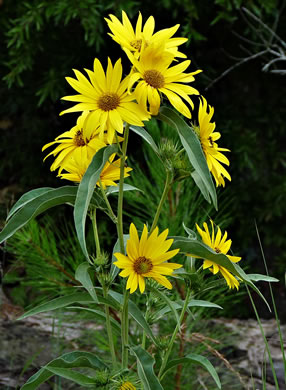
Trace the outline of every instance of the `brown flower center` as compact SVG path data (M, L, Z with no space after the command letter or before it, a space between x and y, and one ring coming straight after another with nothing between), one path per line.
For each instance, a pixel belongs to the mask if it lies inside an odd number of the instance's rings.
M108 93L104 93L99 99L98 102L98 106L101 110L106 111L110 111L115 109L119 106L120 102L120 98L119 97L116 93L110 93L112 92Z
M134 271L138 274L144 274L149 272L153 267L153 265L150 259L148 259L143 256L136 259L133 265L134 269Z
M215 247L214 249L216 253L221 253L221 250L219 248Z
M140 52L141 50L142 43L142 39L137 39L139 40L134 40L130 42L130 44L135 50Z
M78 130L75 135L74 140L74 144L79 147L82 146L84 146L88 144L89 140L84 141L83 134L82 130Z
M160 72L156 70L153 69L145 71L143 77L146 82L146 83L155 88L161 88L164 86L165 82L164 76L163 76L161 72Z

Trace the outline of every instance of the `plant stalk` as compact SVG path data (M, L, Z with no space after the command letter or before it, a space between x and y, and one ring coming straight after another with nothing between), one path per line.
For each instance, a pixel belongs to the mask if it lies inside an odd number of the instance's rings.
M97 224L96 215L96 209L95 207L92 213L92 217L91 215L93 230L94 234L94 238L96 247L96 257L99 257L101 254L100 242L99 240Z
M118 200L117 223L117 227L118 237L120 245L120 253L125 254L124 242L123 229L123 194L124 176L124 172L126 156L127 147L129 134L129 124L126 124L124 134L124 138L122 146L122 152L120 164L120 176L119 189ZM129 328L128 319L128 306L129 292L125 288L124 293L124 297L121 316L121 330L122 352L122 367L123 369L128 367L128 348L127 350L128 342L128 326Z
M169 358L174 342L181 325L184 318L184 315L186 311L188 305L191 292L190 286L189 288L188 286L186 296L183 308L181 312L179 320L179 324L177 324L170 341L166 352L160 369L158 376L159 379L164 377L163 373Z
M150 235L157 225L160 214L165 200L168 194L170 186L172 176L169 170L167 170L166 173L166 177L165 186L159 203L154 218L154 219L149 233Z
M106 327L108 338L111 355L113 368L115 368L116 362L117 360L115 352L113 338L112 329L111 325L110 318L109 306L107 304L103 305L105 306L106 324ZM103 292L104 298L107 298L107 290L106 286L103 286Z

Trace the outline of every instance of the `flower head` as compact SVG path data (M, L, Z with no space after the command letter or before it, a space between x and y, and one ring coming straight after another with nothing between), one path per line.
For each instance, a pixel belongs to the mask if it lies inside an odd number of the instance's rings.
M170 28L164 29L159 31L154 34L155 24L154 16L149 16L142 30L142 16L139 11L135 31L126 13L122 10L122 23L112 14L109 15L110 19L106 18L105 19L112 33L109 33L113 40L122 46L122 48L127 49L134 53L135 57L138 58L144 48L155 43L155 44L159 45L176 57L186 58L186 55L178 51L178 46L186 42L188 38L172 38L178 29L180 25L178 24Z
M141 293L143 293L145 289L145 278L152 278L160 284L169 289L171 289L172 285L164 275L171 275L174 269L182 268L182 265L174 263L168 263L167 261L176 255L179 251L179 249L168 251L174 241L172 239L166 240L168 233L168 229L164 230L159 236L157 226L148 238L147 226L145 224L140 240L135 225L131 222L130 229L130 237L126 245L127 256L120 253L115 253L114 255L118 261L114 263L118 268L124 269L118 274L123 277L128 277L126 289L130 289L130 293L132 293L139 287Z
M173 106L182 114L191 119L191 113L189 109L183 101L182 98L193 108L193 103L189 96L194 94L198 95L199 93L196 89L184 84L194 81L194 75L202 71L200 70L190 73L183 73L185 69L190 65L189 59L181 63L171 67L170 66L174 58L172 54L165 51L162 47L151 45L143 51L139 60L126 49L126 52L135 69L133 71L130 77L129 84L129 89L131 89L135 82L139 81L134 91L137 100L142 107L146 110L148 109L152 115L157 115L161 104L161 94L165 95Z
M129 381L125 381L127 382L122 383L118 389L121 390L136 390L136 387Z
M79 117L75 126L70 130L61 134L53 141L45 145L42 149L42 151L53 145L57 145L55 149L48 154L44 159L44 160L51 155L56 156L55 160L51 166L50 170L53 171L60 167L59 172L61 172L65 163L72 157L78 155L82 156L83 155L85 159L90 160L99 149L106 146L106 135L103 140L98 137L98 133L97 129L94 129L94 132L88 136L86 133L85 120L89 113L88 111L84 111Z
M203 151L205 155L208 167L214 178L217 186L225 186L225 182L224 178L226 178L231 182L231 178L229 174L222 164L229 166L229 161L225 155L220 152L223 151L229 151L229 149L222 148L218 147L216 141L221 137L220 133L214 131L216 126L215 122L210 122L214 112L214 108L207 104L205 97L201 97L198 118L199 122L199 126L194 128L198 135L200 140Z
M201 237L203 242L210 247L217 253L221 253L227 255L230 261L235 263L240 261L242 257L232 256L227 254L231 246L232 241L229 238L227 241L227 232L225 231L223 237L221 230L218 226L216 236L215 233L213 221L211 221L212 230L210 234L207 223L203 223L204 231L196 224L197 231L198 231ZM220 272L225 279L229 287L238 289L239 285L239 281L225 268L205 258L203 265L204 269L208 268L214 275ZM192 255L190 256L197 257Z
M78 153L71 158L63 165L62 169L68 172L62 173L62 170L58 175L60 178L69 180L75 182L80 182L86 171L92 159L93 158L89 158L83 154ZM108 186L116 186L118 185L114 182L120 179L120 159L113 161L116 154L112 154L109 159L106 163L102 171L101 170L100 178L103 188L105 188ZM129 172L133 169L127 166L124 170L124 178L129 176L128 172ZM100 182L97 182L98 187Z
M79 94L71 96L66 96L61 99L79 103L74 106L60 113L61 115L65 113L85 111L86 110L90 111L86 119L86 130L88 134L92 133L95 128L99 127L99 135L103 140L105 129L107 132L107 139L108 143L113 143L115 132L123 133L123 121L132 125L143 126L143 121L148 120L150 116L135 101L135 96L127 92L129 77L125 77L122 81L122 67L120 58L115 64L114 68L109 58L106 75L99 60L96 58L94 61L94 71L86 69L89 79L89 81L80 71L74 70L77 80L70 77L65 78L68 82Z

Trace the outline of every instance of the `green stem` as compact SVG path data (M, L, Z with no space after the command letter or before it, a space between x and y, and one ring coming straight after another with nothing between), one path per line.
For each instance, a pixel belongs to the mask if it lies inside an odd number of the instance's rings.
M127 147L129 134L129 124L126 124L124 134L124 138L122 148L122 154L120 164L120 176L119 189L118 200L117 223L117 227L118 237L120 245L120 253L125 254L124 242L123 229L123 194L124 176L124 172L126 156ZM122 359L122 368L128 368L128 348L127 350L128 342L128 326L129 328L128 319L128 306L129 292L125 288L124 293L124 297L121 317L121 321Z
M145 349L146 343L146 334L145 330L143 330L142 341L142 348Z
M114 346L112 330L111 326L110 317L109 306L105 304L105 308L106 322L106 326L108 338L112 361L113 368L115 367L117 360ZM105 286L103 286L103 292L104 298L107 298L107 290Z
M118 218L117 228L118 230L118 236L120 244L120 250L123 255L125 252L124 248L123 227L123 194L124 176L124 172L126 156L129 132L129 124L126 124L124 136L124 139L122 147L122 154L120 164L120 180L119 184L118 205L118 214L117 212Z
M157 208L151 228L149 233L150 235L157 225L158 221L161 211L163 205L168 193L170 186L172 176L170 172L167 170L166 174L166 178L165 185L161 198Z
M96 256L99 257L101 253L99 238L98 233L96 217L96 208L94 208L94 209L91 216L93 229L95 242L96 248Z
M114 213L111 206L109 201L106 195L106 193L104 189L100 177L98 181L99 183L101 192L104 199L107 207L109 211L111 219L112 219L115 224L117 224L117 218Z
M171 352L175 339L180 328L182 322L188 305L191 292L190 286L189 288L188 286L186 296L183 308L179 319L179 323L177 324L170 341L161 366L158 376L159 379L164 377L164 375L163 373L165 368L168 361L169 356Z
M124 298L122 310L121 326L122 346L122 367L123 369L128 368L128 306L129 294L129 290L125 290L124 293Z

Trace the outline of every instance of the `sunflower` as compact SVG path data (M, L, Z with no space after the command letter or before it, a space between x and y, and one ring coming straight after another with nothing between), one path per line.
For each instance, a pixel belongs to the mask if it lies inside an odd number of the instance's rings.
M130 289L130 293L132 293L139 287L141 293L143 293L145 289L145 278L152 278L160 284L169 289L171 289L172 285L164 275L171 275L174 269L182 268L182 265L174 263L168 263L167 260L175 256L179 251L179 249L168 251L173 242L173 239L166 240L168 233L168 229L164 230L159 236L157 226L148 238L147 226L145 224L140 240L139 239L137 230L134 224L131 222L130 229L130 238L127 242L126 250L127 252L127 256L120 253L115 253L114 255L118 261L113 264L122 269L119 275L123 277L129 277L127 282L126 289Z
M221 230L218 226L216 236L215 234L214 225L212 219L211 222L212 230L210 235L207 223L203 223L204 231L196 224L197 231L198 231L201 237L203 242L210 247L217 253L221 253L226 254L230 261L235 263L240 261L242 257L232 256L227 254L230 249L232 241L229 238L227 241L227 232L225 231L223 237ZM228 285L231 289L235 287L238 291L239 281L225 268L217 264L212 261L205 259L203 265L203 269L207 268L214 274L220 272L225 279ZM193 257L198 257L193 255L189 255Z
M125 48L131 51L138 58L142 50L146 47L154 43L158 45L163 46L165 50L171 53L175 57L186 58L186 55L178 51L178 47L187 41L187 38L171 38L177 31L180 25L178 24L170 28L164 29L159 31L154 34L155 24L154 16L149 16L142 30L142 16L140 12L139 13L136 25L135 32L126 13L122 10L122 22L112 14L109 15L110 19L106 18L105 19L112 33L109 33L113 40Z
M87 158L87 156L81 151L67 161L62 167L68 173L63 173L59 172L58 177L69 180L75 182L80 182L86 171L92 159L93 158ZM109 159L106 163L100 175L101 182L104 189L108 186L117 186L115 181L120 179L120 159L113 161L116 154L112 154ZM133 169L127 166L124 170L124 178L129 176L128 172L129 172ZM97 182L98 187L100 182Z
M194 81L194 75L202 71L200 70L190 73L183 73L185 69L189 66L191 61L187 60L174 66L169 67L174 58L172 54L165 51L160 47L152 45L147 47L143 52L139 60L135 58L130 51L125 50L129 58L135 68L130 76L128 88L131 89L135 82L139 81L134 91L137 100L142 107L147 111L147 101L149 106L149 110L152 115L157 115L161 104L161 94L165 95L173 106L181 113L188 118L191 118L191 112L181 98L183 98L193 108L193 103L189 96L194 94L198 95L199 93L196 89L184 84Z
M120 58L113 67L109 57L106 75L98 58L94 59L94 71L86 69L89 79L89 81L80 71L74 70L77 79L66 77L67 82L80 94L71 96L66 96L61 99L79 103L74 106L61 112L60 116L65 113L85 111L86 110L90 111L86 119L86 128L87 134L91 134L95 128L99 127L99 135L102 140L104 137L104 131L107 130L107 141L111 144L114 138L115 132L123 133L123 122L139 126L144 126L143 121L150 119L150 115L146 112L136 103L134 94L128 94L127 89L129 78L127 75L121 82L122 76L122 67Z
M214 112L214 108L207 104L205 97L201 97L199 108L198 118L199 122L199 126L194 126L194 129L199 137L202 148L205 155L208 167L214 178L217 186L225 186L225 182L224 177L231 181L231 177L225 168L221 163L225 164L229 167L229 159L220 151L229 151L229 149L222 148L218 147L216 141L221 137L220 133L214 131L216 126L215 122L210 122Z
M42 151L53 145L57 145L55 149L48 154L44 159L44 160L51 155L56 156L55 160L51 166L50 170L53 171L60 167L59 174L63 168L63 166L69 159L75 155L87 156L83 158L90 160L99 149L106 146L106 142L103 140L99 139L98 134L95 128L94 133L87 137L86 132L85 124L85 120L89 113L88 111L84 111L79 117L75 126L70 130L61 134L53 141L43 146ZM104 140L106 141L106 135Z

